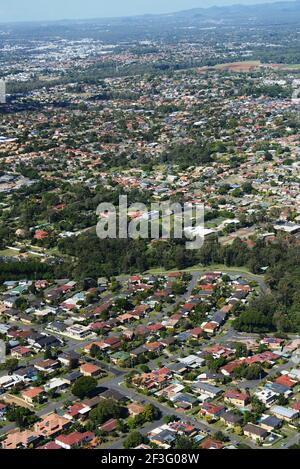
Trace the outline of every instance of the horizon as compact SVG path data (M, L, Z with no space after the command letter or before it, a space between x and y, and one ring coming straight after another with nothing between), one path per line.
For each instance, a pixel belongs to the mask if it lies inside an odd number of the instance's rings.
M41 0L27 0L26 3L22 0L2 0L2 4L0 8L0 23L47 22L97 19L106 18L117 18L137 16L168 14L199 8L223 7L236 5L245 6L280 3L296 3L300 0L203 0L165 0L163 8L160 0L151 0L151 6L145 4L146 0L142 5L140 0L111 0L108 5L99 5L98 0L64 0L63 5L61 0L53 0L50 2L46 0L47 4ZM45 5L40 5L42 1Z

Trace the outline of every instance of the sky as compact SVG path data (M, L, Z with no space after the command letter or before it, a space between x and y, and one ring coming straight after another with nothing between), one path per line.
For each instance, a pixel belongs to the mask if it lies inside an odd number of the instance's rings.
M213 6L211 5L247 4L274 2L276 0L0 0L0 22L15 21L57 20L62 19L78 19L136 15L152 13L165 13L183 10L191 8Z

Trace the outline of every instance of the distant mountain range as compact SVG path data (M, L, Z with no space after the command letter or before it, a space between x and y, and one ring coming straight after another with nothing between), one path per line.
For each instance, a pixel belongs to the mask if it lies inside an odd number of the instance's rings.
M288 24L300 22L300 0L295 1L255 4L256 5L233 5L196 8L182 11L165 14L154 14L126 17L102 18L91 20L77 20L77 22L84 22L95 21L106 24L109 19L110 24L122 23L120 24L129 23L144 24L148 22L169 24L180 23L190 23L190 25L213 22L219 22L233 24L241 23L242 24L248 23L259 24Z
M77 28L89 25L109 25L109 29L114 30L115 35L119 31L121 35L125 30L128 34L128 27L140 34L143 31L151 31L157 33L164 31L177 30L190 27L194 29L203 26L207 27L219 25L224 26L273 26L290 26L294 24L300 25L300 0L293 1L270 3L266 3L251 5L242 5L220 6L196 8L182 11L165 14L155 14L123 17L79 19L68 19L53 21L18 22L13 24L19 29L29 30L36 29L39 34L43 34L43 29L47 30L47 27L59 27L61 28L65 26ZM9 27L9 23L3 24L1 26L4 31ZM127 40L124 36L123 40Z
M207 8L199 8L173 13L172 16L182 17L194 19L199 18L197 19L203 18L203 20L215 19L234 20L240 19L244 20L248 20L252 18L272 21L276 20L280 20L281 23L285 21L298 21L300 18L300 0L289 2L267 3L263 4L247 5L218 6Z

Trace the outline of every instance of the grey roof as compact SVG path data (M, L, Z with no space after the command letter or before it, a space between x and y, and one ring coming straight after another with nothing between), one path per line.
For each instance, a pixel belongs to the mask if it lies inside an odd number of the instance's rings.
M180 372L180 371L184 372L186 369L186 367L181 363L176 363L174 364L166 365L167 368L171 370L171 371L177 373L175 372Z
M276 405L271 408L271 412L282 416L288 418L292 418L296 417L299 412L298 411L294 409L281 406L276 406Z
M195 404L198 403L198 399L194 396L190 394L186 393L179 393L173 400L173 402L183 402L191 404Z
M82 372L76 371L73 372L68 374L64 376L64 380L65 379L71 382L74 382L83 375L80 373Z
M240 423L242 421L242 417L239 415L234 413L234 412L229 411L222 415L222 419L226 420L224 421L226 422L236 424Z
M176 434L175 433L168 430L164 430L161 432L156 436L155 435L155 440L164 443L170 443L174 442L176 438Z
M192 385L192 388L196 390L203 391L204 394L206 392L217 395L222 393L224 391L220 388L219 388L207 383L197 382Z
M147 352L147 349L143 346L141 346L135 349L130 352L131 355L137 355L135 356L141 355L146 352Z
M266 425L271 428L277 428L281 426L282 422L281 420L274 416L268 416L262 420L261 421L260 423Z
M51 328L61 332L65 331L67 327L63 322L57 321L55 321L50 324L49 323L49 327L51 327Z
M212 320L213 321L220 325L222 325L226 319L227 313L219 311L213 315Z
M82 356L81 355L74 351L65 351L67 352L63 352L58 358L69 359L78 359Z
M116 401L118 401L127 400L128 398L123 394L116 390L111 389L107 389L105 392L101 393L100 397L104 399L112 399Z
M268 432L264 429L256 425L252 424L247 424L244 428L244 432L248 432L258 436L259 437L266 437L268 434Z
M177 340L181 342L184 341L188 340L191 336L191 333L187 331L185 332L183 332L179 334L176 338Z
M17 370L13 373L15 376L24 377L24 378L36 375L38 374L38 371L32 366L28 366L30 367L24 367Z
M271 383L266 386L267 388L278 394L284 394L288 391L290 391L290 389L286 386L276 383Z
M60 340L53 336L43 336L35 341L35 344L39 345L42 349L43 348L51 346L53 347L61 344L61 342Z

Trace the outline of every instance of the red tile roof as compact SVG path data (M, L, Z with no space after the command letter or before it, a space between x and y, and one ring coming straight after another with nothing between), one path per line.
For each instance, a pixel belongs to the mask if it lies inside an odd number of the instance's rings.
M282 375L276 379L275 382L275 383L280 384L289 388L293 388L297 383L296 381L292 380L289 376L283 375Z
M114 419L112 419L104 423L100 428L101 430L108 433L112 432L116 430L118 426L118 420Z
M36 387L38 388L33 388L21 391L22 396L25 397L30 398L28 399L33 399L44 393L44 389L42 388Z
M63 448L54 442L50 442L46 444L37 448L39 450L62 450Z
M300 400L299 400L295 402L292 406L293 409L299 411L300 411Z
M273 352L267 351L260 354L255 355L246 359L246 363L249 365L256 363L262 363L274 361L278 360L281 357Z
M81 433L77 432L74 432L68 435L61 435L56 438L56 441L59 445L59 443L63 443L65 445L71 446L76 446L85 442L92 441L95 437L94 433L90 432Z
M201 448L209 450L210 449L216 449L218 450L223 449L224 445L220 441L212 439L213 438L208 438L203 442L200 444Z

